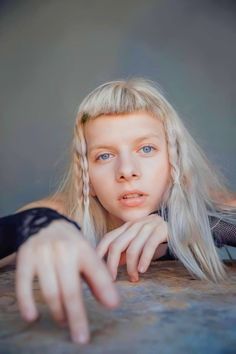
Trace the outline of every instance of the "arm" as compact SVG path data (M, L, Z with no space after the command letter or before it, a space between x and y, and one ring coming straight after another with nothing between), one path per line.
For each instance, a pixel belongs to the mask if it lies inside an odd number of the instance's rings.
M19 308L22 316L26 321L32 322L38 317L38 313L32 291L32 280L37 276L45 302L47 303L54 319L60 323L68 323L73 341L83 343L89 341L89 333L87 317L83 302L81 279L80 273L88 283L94 296L104 305L111 308L118 304L118 296L105 265L97 256L94 250L83 237L79 227L75 222L60 214L55 210L40 206L40 208L26 208L15 214L2 218L2 236L6 235L0 251L6 254L12 251L17 251L16 284L16 291Z
M32 208L43 207L52 209L63 215L66 215L65 211L63 199L60 195L57 199L52 199L48 197L41 200L35 201L25 205L19 209L18 208L17 212L21 212ZM4 218L0 218L0 252L3 256L0 256L0 268L10 264L14 264L16 259L16 255L15 251L13 251L4 255L4 248L6 252L6 244L8 236L9 230L7 233L6 230L6 221L8 221ZM12 215L16 215L18 214L14 214ZM13 222L14 218L12 218Z
M53 209L42 207L27 209L11 215L9 215L0 219L0 259L8 256L17 251L20 246L31 236L38 233L41 229L46 228L48 225L56 220L65 220L73 224L80 230L80 227L73 221L69 219L65 216L59 213Z

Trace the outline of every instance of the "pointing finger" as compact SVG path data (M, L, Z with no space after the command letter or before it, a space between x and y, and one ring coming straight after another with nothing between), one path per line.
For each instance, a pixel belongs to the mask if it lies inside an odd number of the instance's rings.
M21 247L18 252L17 256L16 279L16 293L20 312L23 318L28 321L32 321L37 318L38 314L33 296L32 284L35 273L35 266L32 260L31 255L25 247Z

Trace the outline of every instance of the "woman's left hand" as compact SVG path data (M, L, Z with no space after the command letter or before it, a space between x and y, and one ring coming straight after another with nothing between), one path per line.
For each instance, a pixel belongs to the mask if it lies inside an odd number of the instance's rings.
M139 272L144 273L148 268L152 260L159 258L165 254L167 247L167 235L168 231L167 224L162 217L155 214L147 216L135 221L131 221L127 222L120 227L111 231L104 235L103 239L100 242L97 247L97 253L102 259L106 254L107 258L107 266L114 280L116 279L118 267L121 263L126 263L127 267L127 271L131 281L135 282L139 280Z

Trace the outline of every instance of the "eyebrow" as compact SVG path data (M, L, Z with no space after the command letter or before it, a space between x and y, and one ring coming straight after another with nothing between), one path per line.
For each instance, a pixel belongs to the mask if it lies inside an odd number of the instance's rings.
M162 140L162 136L159 134L148 134L150 135L146 135L138 138L134 140L134 144L136 144L144 140L146 140L152 138L156 138L160 141ZM100 145L96 145L92 146L89 150L89 154L90 153L95 150L100 149L111 149L115 147L111 145L104 145L98 144Z

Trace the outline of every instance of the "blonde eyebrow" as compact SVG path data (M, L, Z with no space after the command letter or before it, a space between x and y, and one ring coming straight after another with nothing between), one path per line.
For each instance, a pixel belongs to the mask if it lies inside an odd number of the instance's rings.
M142 137L140 137L134 140L134 144L136 144L144 140L146 140L152 138L156 138L160 141L162 140L162 136L158 134L149 134L151 135L146 135ZM100 145L96 145L92 146L89 150L89 154L90 153L95 150L104 149L112 149L115 147L111 145L104 145L98 144Z

